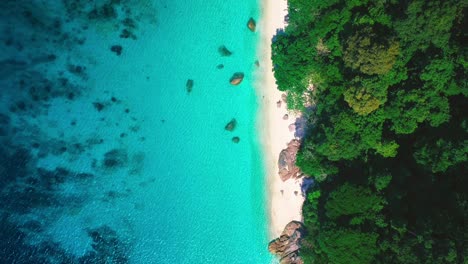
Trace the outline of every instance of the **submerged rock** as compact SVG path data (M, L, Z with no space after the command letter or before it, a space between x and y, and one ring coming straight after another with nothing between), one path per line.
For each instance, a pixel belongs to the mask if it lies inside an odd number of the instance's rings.
M119 37L125 39L130 39L128 38L135 40L137 39L136 35L129 30L127 29L123 29L120 34Z
M299 140L293 138L288 144L287 148L281 151L278 160L278 167L279 171L278 172L280 177L283 182L291 178L297 178L303 175L299 168L295 165L296 161L296 156L300 146Z
M252 18L251 17L248 21L247 26L248 27L250 31L255 32L256 30L256 21Z
M217 64L217 69L223 69L224 67L224 65L223 64L219 64L218 66Z
M301 246L301 240L305 234L305 229L302 223L297 221L292 221L287 224L280 237L275 239L270 242L268 248L270 252L278 257L280 261L280 264L305 264L299 255L299 251Z
M233 143L239 143L240 142L240 138L236 136L237 137L233 137L232 140Z
M233 85L239 85L242 81L244 77L244 73L240 72L235 72L237 73L234 73L232 77L230 79L230 83Z
M188 79L186 83L186 89L189 94L192 90L194 83L195 82L191 79Z
M98 112L102 111L105 107L105 105L103 103L99 102L94 102L92 103L94 107Z
M122 48L123 49L121 45L114 45L112 46L111 47L111 51L115 53L116 53L116 55L120 56L122 52Z
M225 129L225 130L229 131L233 131L236 128L237 122L235 118L233 118L230 122L226 124Z
M225 45L223 45L219 47L218 50L222 57L223 56L231 56L232 54L232 52L228 49L227 48Z

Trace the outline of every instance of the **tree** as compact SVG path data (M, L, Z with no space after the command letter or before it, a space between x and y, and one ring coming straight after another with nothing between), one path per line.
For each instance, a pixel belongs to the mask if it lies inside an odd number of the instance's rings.
M443 139L439 139L434 143L427 143L425 144L415 151L414 155L413 155L417 163L425 166L429 166L434 173L443 172L447 170L450 167L468 160L468 139L460 142L454 142Z
M344 99L355 112L360 115L366 115L378 109L381 105L385 103L387 94L387 86L381 82L378 78L363 78L357 77L352 81L353 85L344 92Z
M378 234L355 231L347 229L339 229L337 230L331 229L320 233L318 240L323 251L327 256L330 262L328 263L339 264L362 264L373 263L374 256L379 252L376 245Z
M352 217L351 222L353 224L360 223L366 219L373 220L378 212L383 208L385 201L382 197L374 193L369 188L348 184L350 183L345 183L331 193L325 205L326 213L327 216L332 219L336 219L342 216L347 216Z
M369 75L378 74L384 74L390 71L399 53L399 43L394 39L389 39L384 42L378 40L382 37L377 35L368 27L360 31L358 31L346 41L346 45L344 48L344 54L343 59L346 66L358 70L363 73Z

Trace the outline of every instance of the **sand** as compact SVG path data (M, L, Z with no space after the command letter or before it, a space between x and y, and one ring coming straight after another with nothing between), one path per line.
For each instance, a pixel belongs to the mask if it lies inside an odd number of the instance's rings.
M260 103L260 107L257 126L260 132L262 146L265 157L265 170L267 174L266 182L268 186L267 200L269 201L270 238L274 238L279 236L283 230L286 224L293 220L302 221L302 205L305 198L301 195L300 180L291 179L284 182L279 177L277 164L279 155L282 149L286 148L287 144L291 139L295 138L294 131L290 131L289 125L294 123L298 113L288 112L286 103L282 102L280 107L276 106L279 100L280 102L283 92L278 91L273 73L273 67L271 59L271 45L272 37L276 34L276 30L286 26L284 19L287 13L287 0L263 0L261 11L261 16L257 24L257 28L261 38L259 42L258 55L260 66L257 72L257 76L256 87ZM289 115L288 120L282 120L285 114Z

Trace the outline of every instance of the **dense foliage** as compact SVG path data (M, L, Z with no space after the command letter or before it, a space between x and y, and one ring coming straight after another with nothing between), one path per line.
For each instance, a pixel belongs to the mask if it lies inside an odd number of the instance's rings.
M315 178L318 183L308 194L303 210L308 236L303 245L302 254L306 261L312 263L468 263L468 173L466 169L468 157L468 88L466 83L467 63L466 1L446 0L348 0L289 0L289 24L284 32L279 32L272 45L275 76L279 89L288 93L288 107L306 112L309 118L310 128L299 152L297 163L305 173Z

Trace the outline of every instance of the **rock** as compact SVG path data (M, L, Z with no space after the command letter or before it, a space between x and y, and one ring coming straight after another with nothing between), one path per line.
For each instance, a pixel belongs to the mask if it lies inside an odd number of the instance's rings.
M287 103L287 96L284 92L281 96L281 100L285 103Z
M290 115L286 114L283 116L283 120L288 120L289 116Z
M299 251L301 246L301 240L305 234L305 229L302 223L297 221L292 221L287 224L280 237L275 239L270 242L268 248L270 252L278 257L280 261L280 264L305 264L299 255Z
M278 108L280 108L282 104L282 102L280 99L278 102L277 100L277 104L276 102Z
M232 54L232 52L228 50L226 46L223 45L219 47L218 50L222 57L223 56L231 56Z
M103 103L97 102L93 102L93 105L98 112L102 111L104 109L105 105Z
M244 77L244 73L240 72L235 72L237 73L234 73L232 77L230 79L230 83L233 85L239 85L242 81Z
M236 128L237 122L235 118L234 117L230 122L226 124L225 129L225 130L233 132L232 131Z
M260 65L259 61L257 59L254 64L255 64L256 67L259 67Z
M236 136L237 137L233 137L232 140L233 143L239 143L240 142L240 138Z
M248 21L247 26L248 27L250 31L255 32L256 28L256 21L252 18L251 17Z
M114 45L112 46L111 47L111 51L115 53L116 53L116 55L120 56L122 52L122 48L123 49L121 45Z
M195 82L191 79L188 79L186 83L186 89L189 94L192 90L194 83Z
M283 182L291 178L300 178L303 174L297 166L295 165L297 153L300 147L300 142L296 139L292 139L288 144L287 148L281 151L278 160L278 172L280 177Z

